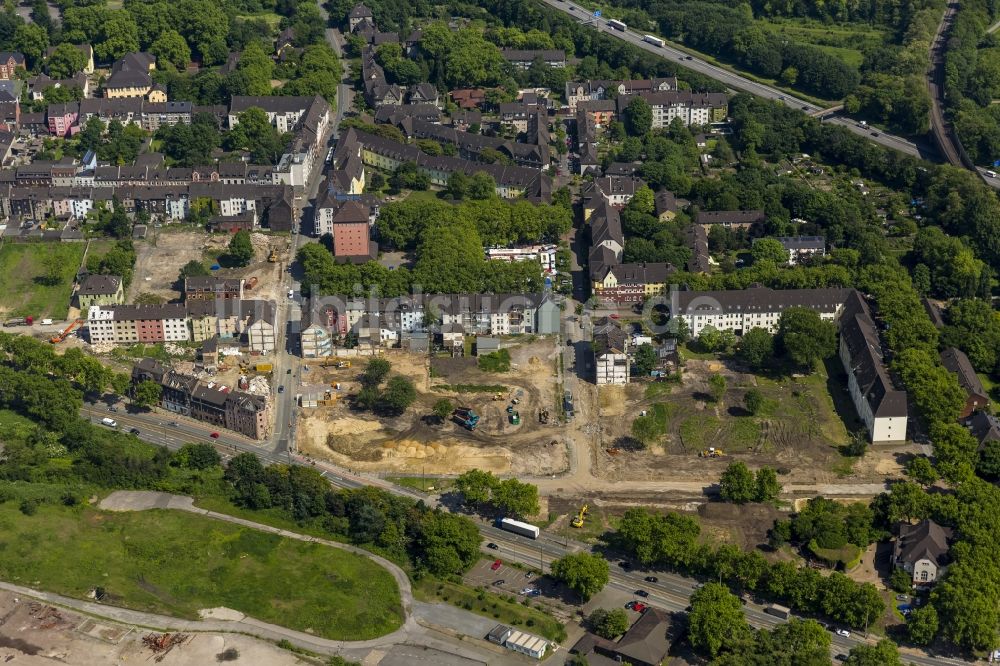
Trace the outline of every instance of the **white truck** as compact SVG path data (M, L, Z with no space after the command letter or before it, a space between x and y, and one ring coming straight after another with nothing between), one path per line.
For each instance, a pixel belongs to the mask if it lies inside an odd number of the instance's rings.
M112 428L117 428L118 425L117 422L113 419L105 417L106 418L102 418L101 423L106 426Z
M498 528L508 531L533 539L537 539L540 533L539 527L527 523L507 518L502 518L497 523Z
M607 24L610 28L621 31L623 32L627 30L627 25L623 22L618 20L612 19L607 22Z
M643 36L643 41L658 47L662 48L664 45L664 40L660 38L648 34Z

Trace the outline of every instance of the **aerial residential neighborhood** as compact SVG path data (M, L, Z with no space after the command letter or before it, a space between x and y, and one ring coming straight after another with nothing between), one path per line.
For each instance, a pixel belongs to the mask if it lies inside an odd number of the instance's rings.
M997 311L1000 123L994 115L997 8L979 0L953 5L679 2L580 5L574 0L507 0L444 4L341 1L38 2L0 10L0 471L0 658L9 663L320 664L604 664L722 666L741 664L956 665L1000 660L1000 323Z

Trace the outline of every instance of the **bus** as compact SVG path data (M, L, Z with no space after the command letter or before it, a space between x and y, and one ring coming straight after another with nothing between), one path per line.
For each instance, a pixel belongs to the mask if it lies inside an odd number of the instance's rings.
M664 40L660 38L650 35L644 35L643 40L648 43L661 48L664 46Z
M626 32L627 26L624 22L617 20L612 19L607 22L607 25L611 28L621 31Z

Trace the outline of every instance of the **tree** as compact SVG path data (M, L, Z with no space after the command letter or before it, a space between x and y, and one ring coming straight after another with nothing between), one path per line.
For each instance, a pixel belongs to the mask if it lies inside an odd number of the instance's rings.
M133 396L133 402L137 407L147 408L159 404L162 394L162 385L153 381L145 380L136 384Z
M86 65L86 58L80 49L69 43L62 43L55 47L51 55L47 58L46 69L50 78L55 79L66 79L83 70Z
M631 622L628 615L624 609L616 608L609 610L602 608L598 608L593 611L588 618L588 623L596 634L610 640L615 638L623 634L629 629Z
M922 485L927 486L933 485L938 480L938 475L929 459L923 456L918 456L909 460L905 466L905 474Z
M554 578L562 582L579 595L584 602L602 590L609 580L609 566L607 561L599 555L583 552L567 555L551 562L551 573Z
M776 501L783 489L777 478L775 470L769 467L762 467L757 471L755 479L755 492L754 501L763 503Z
M157 59L158 66L165 69L174 69L178 71L184 71L191 59L191 51L187 43L181 35L174 30L168 30L160 35L150 46L150 51Z
M30 23L23 23L16 28L12 42L14 48L24 54L28 67L34 67L42 58L49 44L49 35L43 27Z
M460 575L469 569L480 557L480 546L482 538L476 524L467 517L438 510L426 512L419 523L419 535L415 540L416 549L422 562L432 574L440 576Z
M208 276L211 272L205 267L203 262L196 260L192 260L183 266L179 273L179 279L182 281L190 277L197 277Z
M227 253L228 258L237 266L246 266L250 264L254 257L254 250L249 232L241 230L235 233L228 246Z
M627 209L648 215L652 215L655 211L655 199L653 190L644 184L636 190L632 198L627 205Z
M129 13L123 10L109 12L110 16L102 23L100 33L94 46L95 57L100 61L107 62L119 59L127 53L139 51L138 32L137 25Z
M387 360L380 358L372 358L367 364L365 370L360 377L360 381L363 386L370 387L378 387L387 377L391 369L391 363Z
M779 322L777 338L780 346L788 357L799 366L810 368L818 361L833 355L836 349L836 329L834 323L821 320L818 312L807 308L793 307L782 312Z
M185 468L197 470L204 470L221 465L221 457L214 447L208 444L202 443L189 443L183 445L174 456L174 462L180 466Z
M760 262L769 261L779 265L787 264L788 258L788 253L780 241L772 238L762 238L755 241L751 248L751 255L755 264Z
M647 343L643 343L636 350L633 357L637 374L641 376L649 376L651 371L655 370L657 363L657 356L653 346Z
M729 464L720 479L720 495L726 501L741 504L753 501L756 493L756 486L754 476L744 462L738 461Z
M489 501L494 487L499 482L491 472L473 469L458 476L456 480L456 488L463 495L464 501L467 505L482 504Z
M976 465L976 471L981 475L987 478L992 479L1000 478L1000 441L988 441L980 452L978 461Z
M447 185L444 192L453 199L458 200L463 200L468 196L470 183L469 177L463 171L455 171L450 174L448 178Z
M902 666L897 646L890 639L882 639L875 645L859 644L850 650L844 666Z
M501 481L493 486L491 504L506 514L518 517L525 517L539 513L538 491L537 486L512 478Z
M752 415L758 415L762 410L765 403L765 399L761 391L755 388L750 388L744 396L744 404L748 412Z
M446 398L443 398L436 401L433 406L433 413L442 422L447 419L453 410L453 405L451 401Z
M376 406L379 411L391 415L400 415L416 401L416 390L412 381L402 376L393 376L388 380L385 390L378 399Z
M723 375L716 373L711 376L708 381L713 401L717 403L721 402L725 395L727 384L725 377Z
M478 171L469 179L468 190L468 198L480 200L492 199L496 197L496 183L493 177L489 174L482 171Z
M230 130L226 136L227 146L232 150L245 150L250 152L254 160L267 163L276 163L285 149L287 141L270 122L266 113L258 107L252 107L238 115L238 124Z
M652 109L649 103L643 97L635 96L629 103L624 112L624 121L626 130L630 136L643 136L650 131L652 124Z
M913 643L917 645L929 645L934 639L938 631L939 624L937 611L933 605L928 605L911 609L910 614L907 619L907 630L908 636Z
M755 327L744 333L737 347L737 358L755 370L764 369L769 363L774 351L774 337L765 328Z
M694 592L691 596L691 610L689 614L689 639L692 646L699 652L713 657L717 655L726 647L734 649L741 643L749 640L751 633L738 598L723 585L716 583L709 583Z
M735 342L735 335L729 330L720 331L720 330L711 325L704 326L699 334L698 341L704 350L710 352L719 352L724 351L732 347Z

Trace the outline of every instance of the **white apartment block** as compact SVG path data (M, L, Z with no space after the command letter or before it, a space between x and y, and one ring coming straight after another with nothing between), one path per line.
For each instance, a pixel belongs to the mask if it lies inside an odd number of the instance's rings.
M800 307L816 310L822 320L835 321L842 310L850 290L837 288L777 290L761 287L743 290L725 291L680 291L672 293L670 307L672 316L683 317L692 336L696 338L707 325L721 331L731 331L739 336L753 328L762 328L772 333L776 332L781 315L787 308Z

